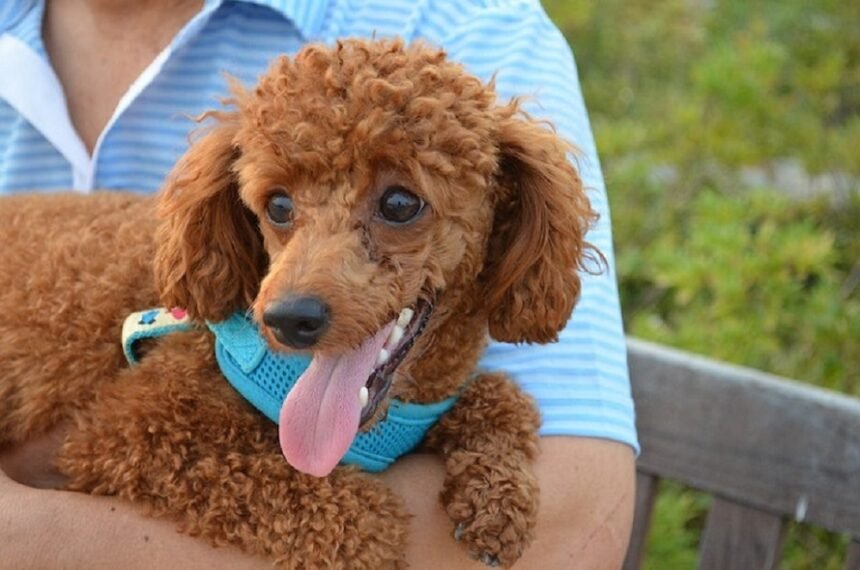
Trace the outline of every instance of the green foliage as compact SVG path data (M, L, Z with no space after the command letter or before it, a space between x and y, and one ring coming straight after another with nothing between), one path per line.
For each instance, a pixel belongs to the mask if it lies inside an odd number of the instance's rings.
M610 193L622 300L629 333L714 357L860 395L860 163L860 3L837 0L707 0L544 0L545 7L574 47ZM648 550L648 568L671 569L695 568L697 543L707 503L700 495L672 486L659 497ZM846 539L792 524L782 564L783 569L841 568Z
M809 204L799 204L775 192L754 191L742 196L724 196L708 189L691 198L688 210L668 221L666 230L640 248L619 249L619 273L637 285L625 289L631 302L641 305L627 314L628 326L633 334L725 360L815 382L834 389L860 394L858 379L850 371L860 370L860 351L856 350L860 332L860 296L846 294L846 270L841 266L844 253L836 247L836 233L825 221L810 214Z
M710 499L707 495L685 490L672 482L664 482L661 486L654 507L654 514L650 531L651 535L661 540L652 540L649 546L648 556L643 565L646 570L683 570L695 568L698 560L697 553L698 538L704 525L704 514L709 507Z
M718 164L724 167L754 166L774 159L797 158L813 173L840 171L860 175L860 153L854 152L860 140L860 6L853 2L790 0L725 0L708 2L687 0L604 0L598 4L581 0L547 0L544 5L575 47L586 96L599 133L608 140L600 149L611 156L646 152L655 163L673 162L684 168L681 174L690 184L708 180L700 166ZM630 122L646 127L634 138L619 137L615 129L628 130Z

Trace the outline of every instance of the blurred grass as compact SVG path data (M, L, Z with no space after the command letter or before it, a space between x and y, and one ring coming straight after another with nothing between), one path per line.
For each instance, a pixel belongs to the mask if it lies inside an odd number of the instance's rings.
M860 396L860 161L860 2L789 0L544 0L544 6L574 47L606 178L612 210L620 285L627 330L634 335ZM663 570L695 568L697 546L708 498L670 484L658 501L646 567ZM841 567L846 539L792 524L781 567L789 569L835 569Z

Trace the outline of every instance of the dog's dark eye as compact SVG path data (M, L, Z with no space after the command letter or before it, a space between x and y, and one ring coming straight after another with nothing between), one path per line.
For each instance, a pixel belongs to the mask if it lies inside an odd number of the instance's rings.
M387 221L400 224L409 222L418 216L423 209L425 203L421 198L412 193L404 187L399 185L394 185L387 188L380 200L379 211L381 216Z
M275 225L282 228L287 227L291 224L292 220L293 204L291 198L281 191L270 196L266 206L266 214L270 221Z

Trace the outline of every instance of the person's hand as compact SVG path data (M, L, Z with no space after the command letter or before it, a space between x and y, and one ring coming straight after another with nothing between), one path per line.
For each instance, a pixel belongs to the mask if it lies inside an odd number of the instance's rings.
M54 505L51 499L55 492L38 490L15 481L0 468L0 558L2 567L24 570L32 568L56 568L63 567L58 556L63 547L54 533Z
M66 433L66 428L62 425L25 443L0 448L0 540L3 568L13 568L25 570L29 568L57 568L63 566L60 556L62 546L57 527L61 507L58 493L39 489L54 489L62 486L65 480L55 469L53 461Z
M66 426L61 424L46 433L24 443L0 449L0 468L11 480L30 487L45 489L56 489L63 486L65 479L54 467L54 459L66 435Z

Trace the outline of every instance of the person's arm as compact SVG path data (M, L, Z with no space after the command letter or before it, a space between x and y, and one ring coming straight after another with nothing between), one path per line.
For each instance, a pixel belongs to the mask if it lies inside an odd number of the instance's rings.
M234 547L211 548L206 542L178 533L174 522L146 517L139 509L121 499L38 489L15 483L0 470L0 541L3 559L20 569L65 567L144 569L153 568L210 569L271 568L271 562L244 554ZM536 530L537 539L516 566L523 568L617 569L622 563L631 524L634 487L633 452L627 445L595 438L542 438L542 452L535 467L543 497ZM445 472L440 459L430 455L412 455L399 461L381 477L405 499L409 511L415 515L411 522L407 554L410 568L421 570L485 568L483 564L472 561L453 538L453 527L437 500ZM40 451L0 455L0 466L23 477L44 480L47 466L35 466L36 457L50 457L45 442L34 442ZM28 470L20 469L26 458Z
M628 543L632 521L635 486L633 450L625 444L593 438L561 437L541 438L542 450L535 467L542 496L535 533L536 539L515 567L520 568L573 568L584 570L613 570L621 567ZM415 515L411 522L407 558L411 568L419 570L435 570L442 568L453 570L487 568L483 564L470 560L459 545L452 539L453 527L440 505L437 492L427 490L441 489L445 470L437 457L424 455L416 455L402 459L382 477L406 500L408 510Z
M442 44L452 59L462 62L468 70L486 79L493 77L500 102L523 96L524 106L534 117L546 119L559 134L577 147L576 164L593 207L601 217L585 238L605 256L607 263L602 274L582 274L582 293L572 317L554 346L492 344L480 366L509 373L539 402L542 416L541 443L545 451L537 465L542 507L536 532L538 542L527 552L520 566L526 568L620 568L626 551L635 499L635 454L638 448L614 260L608 199L596 147L573 56L566 40L535 1L502 0L491 3L470 3L455 13L459 22L448 27L427 29L428 39Z
M100 497L61 491L37 489L15 482L0 469L0 557L3 567L24 570L54 568L69 568L142 570L155 568L168 569L271 569L271 563L263 559L251 557L232 547L213 548L204 541L177 533L175 524L167 520L149 518L131 504L114 497Z
M533 369L535 363L562 364L574 373L547 379L548 374L519 376L524 387L541 398L546 435L563 433L580 437L542 437L543 452L535 465L542 498L538 517L537 540L518 566L522 568L619 568L625 552L633 508L635 433L620 426L633 420L624 365L624 345L613 274L585 279L581 305L558 346L549 350L526 346L516 355L496 346L485 364L515 373L517 363ZM122 500L29 489L2 479L0 485L0 544L36 567L52 567L53 545L61 545L65 563L70 567L193 568L196 563L207 568L238 568L239 560L269 568L267 561L245 557L232 548L210 549L205 542L177 534L173 522L147 518ZM472 19L485 32L514 47L509 57L496 58L481 45L481 35L455 29L446 41L453 59L464 59L472 70L483 64L486 78L498 69L497 84L502 100L517 93L537 95L539 105L531 106L536 115L549 117L563 134L583 150L583 178L596 207L604 213L600 225L588 238L611 258L611 238L603 181L571 59L561 69L553 68L550 82L529 88L521 83L545 66L547 53L567 48L562 38L533 13L533 5L519 1L511 3L532 11L528 17L495 11L492 19ZM404 458L382 476L402 496L415 516L411 522L408 559L413 568L480 568L484 565L471 562L453 538L453 528L437 502L444 471L439 458L420 455ZM562 394L565 386L592 386L594 398L560 398L569 404L548 400L545 388L551 384ZM558 349L574 346L577 358L558 360ZM13 540L23 533L34 540ZM179 558L193 552L191 559Z

